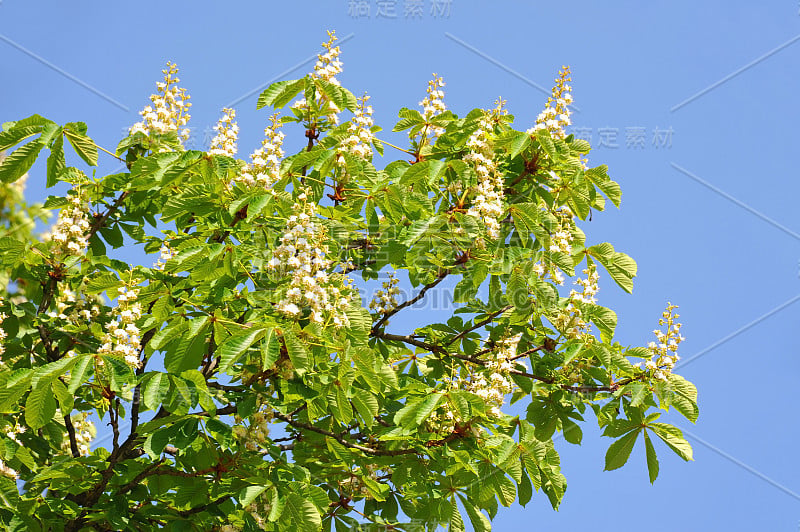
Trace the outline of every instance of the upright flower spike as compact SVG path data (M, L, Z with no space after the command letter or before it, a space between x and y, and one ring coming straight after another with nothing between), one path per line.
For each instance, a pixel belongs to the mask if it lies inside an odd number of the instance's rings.
M315 65L312 77L325 80L336 85L341 85L335 76L342 72L342 62L338 59L341 52L339 46L334 46L337 38L334 31L327 31L329 40L321 45L326 51L322 54L318 54L318 60Z
M4 313L0 312L0 367L4 366L3 365L2 358L5 352L5 342L7 337L7 333L5 331L2 327L2 323L8 316ZM4 298L0 297L0 304L3 304L3 299Z
M140 113L144 121L134 124L130 129L130 135L140 131L145 134L156 133L162 134L174 131L178 131L178 140L183 141L188 139L190 133L188 129L179 129L187 124L190 117L188 111L191 106L190 97L186 92L186 88L180 88L176 85L180 80L176 75L178 71L178 66L168 61L166 69L162 70L164 77L164 82L157 82L157 93L150 96L152 104L145 107Z
M337 39L334 31L328 31L329 40L321 45L326 52L318 55L318 60L315 65L314 70L310 73L311 78L323 80L337 86L341 85L339 81L335 76L342 72L342 63L339 57L341 51L339 47L334 45ZM323 97L318 97L316 102L314 102L321 115L331 124L336 125L340 122L338 114L342 111L334 102L330 101ZM309 110L310 106L304 97L293 103L291 107L296 110L305 112Z
M515 386L509 375L509 371L514 368L511 359L515 356L522 334L504 337L497 342L496 349L490 352L490 358L484 366L491 371L488 378L482 373L477 374L468 385L468 390L481 398L490 406L489 413L492 417L499 417L501 413L500 409L504 402L506 394L513 392Z
M347 129L348 136L342 142L341 153L348 153L362 159L369 160L372 158L373 152L371 144L373 142L374 136L371 130L374 123L372 118L373 110L372 106L368 105L369 96L365 94L362 98L358 99L359 105L354 114L355 115ZM341 164L345 163L343 157L339 157Z
M58 219L48 237L52 241L56 244L54 252L57 256L64 258L71 256L82 256L88 245L88 232L90 227L88 203L85 195L80 188L76 187L69 195L67 199L67 205L60 210Z
M657 338L657 342L650 342L647 347L652 356L650 360L646 361L645 367L656 380L667 381L676 363L680 358L677 353L679 344L685 339L680 333L681 324L675 321L680 315L673 312L678 306L668 303L667 307L659 321L659 325L666 326L666 333L658 329L653 331Z
M234 121L235 115L235 110L228 108L223 108L223 115L214 129L218 133L212 140L208 153L212 155L221 155L230 157L234 157L237 152L237 143L239 127Z
M329 274L327 270L332 266L332 262L327 258L328 250L325 240L326 235L324 227L316 222L316 205L308 200L307 191L302 191L293 207L294 214L289 217L286 230L267 267L272 270L292 278L285 296L276 306L277 311L290 318L300 318L304 307L309 307L311 321L322 325L329 321L338 328L350 325L345 310L350 303L352 280L341 274Z
M552 95L548 99L545 109L538 115L535 126L527 130L527 133L532 134L540 130L548 130L554 138L561 139L566 137L565 128L571 124L569 105L574 101L571 94L572 87L567 83L571 80L569 67L563 66L559 73L556 83L552 90Z
M471 135L467 142L468 152L464 157L464 161L472 164L478 177L478 182L475 199L467 214L483 220L489 237L495 239L500 238L500 224L498 220L504 212L504 186L503 177L497 170L492 144L495 120L500 116L508 113L503 107L504 101L498 99L496 108L491 111L486 111L480 120L478 129Z
M442 89L445 85L442 77L438 76L434 72L433 79L428 82L427 95L419 104L423 109L423 116L427 122L447 109L444 103L444 92ZM439 136L444 133L444 129L433 125L429 130L434 137Z
M285 135L279 131L281 124L277 113L269 117L270 125L264 130L265 138L262 142L262 147L254 151L251 155L252 162L245 166L237 180L247 186L253 186L257 185L265 188L269 188L280 179L280 166L284 153L282 146Z
M130 366L136 369L139 365L139 353L141 345L140 331L135 323L142 316L142 309L140 303L136 302L138 295L138 288L120 287L118 290L117 305L112 311L112 320L106 324L106 333L102 338L103 343L97 353L119 356Z

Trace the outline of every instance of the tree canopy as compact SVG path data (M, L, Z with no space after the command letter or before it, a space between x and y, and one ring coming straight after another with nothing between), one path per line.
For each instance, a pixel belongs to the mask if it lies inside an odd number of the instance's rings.
M621 190L604 165L589 166L589 143L570 134L570 69L563 68L542 113L518 131L502 100L459 117L444 105L444 81L435 74L420 105L401 108L392 131L409 133L405 148L390 143L374 123L368 95L357 97L336 80L343 67L332 32L311 74L272 84L258 97L258 108L284 109L269 117L262 146L246 160L237 159L238 128L233 109L225 109L208 150L185 149L191 104L171 62L139 121L113 151L94 143L84 122L59 124L37 115L3 124L0 149L8 152L0 164L0 521L7 530L435 530L488 530L501 505L526 504L539 492L557 509L567 488L554 438L579 445L588 409L612 442L605 457L606 470L622 467L641 436L651 483L659 474L654 439L689 461L693 452L677 427L658 421L660 411L674 409L693 422L698 416L696 388L673 371L681 336L674 304L666 307L652 343L635 348L615 342L616 312L598 304L599 279L605 276L630 293L636 273L636 262L607 242L592 242L578 223L621 201ZM26 205L22 190L29 171L50 187L66 182L69 193L49 196L43 205ZM423 307L434 293L439 304L414 316L424 325L403 331L388 322ZM106 176L87 175L100 156L121 159L123 171ZM113 251L124 246L159 257L145 265L119 260ZM304 148L286 157L283 128L305 135ZM97 420L111 428L108 445L92 444ZM50 231L37 235L36 224L59 210ZM364 295L376 279L383 288Z

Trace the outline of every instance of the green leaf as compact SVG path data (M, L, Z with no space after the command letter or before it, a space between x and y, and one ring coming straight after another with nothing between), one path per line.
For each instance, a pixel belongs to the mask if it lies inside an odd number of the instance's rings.
M267 370L273 367L275 363L278 359L280 354L280 345L278 336L276 332L273 328L266 328L264 336L264 340L261 345L261 360L262 370Z
M224 372L232 365L236 363L239 359L254 343L263 338L268 329L265 327L253 326L249 328L242 330L226 339L217 349L217 354L220 359L219 371Z
M27 173L35 161L45 144L38 140L34 140L19 148L3 159L0 163L0 182L10 183L15 181Z
M90 166L96 166L98 161L98 153L97 146L91 138L85 135L86 125L82 123L69 123L64 126L63 131L71 145L78 155Z
M398 425L408 428L415 428L423 421L429 417L432 412L436 409L445 396L435 392L423 397L412 400L396 413L394 417L394 422Z
M400 180L400 185L413 185L419 183L423 183L428 186L435 184L446 167L446 163L444 161L432 159L419 162L410 166L406 172L402 176Z
M285 500L282 517L288 517L293 526L292 529L300 532L318 532L322 524L320 514L313 502L296 493L290 493Z
M260 109L266 106L273 106L276 108L282 108L298 94L303 88L306 82L305 77L297 80L289 80L279 81L272 84L260 94L257 103L256 109Z
M651 440L646 430L644 432L644 438L646 450L646 456L650 483L654 483L659 473L659 463L657 459L656 453Z
M26 244L10 237L2 237L0 240L0 261L11 269L21 262L24 257L26 250Z
M244 507L250 504L269 487L267 486L248 486L240 491L238 499L240 504Z
M31 391L25 405L25 416L26 424L33 430L37 430L53 420L56 410L56 403L50 382L40 382L38 386Z
M511 130L500 134L494 141L494 147L503 149L507 152L509 157L513 158L528 147L531 143L530 135L524 132L515 131Z
M59 177L66 168L66 162L63 147L63 135L58 134L50 148L50 154L47 159L46 182L47 188L54 186L58 181Z
M284 340L287 350L288 355L296 371L300 376L307 372L310 367L308 352L303 344L292 332L288 331L284 334Z
M475 532L491 532L491 523L487 516L480 511L473 503L461 494L459 492L458 496L462 503L466 511Z
M31 124L22 126L16 125L7 131L0 132L0 151L6 150L11 147L34 135L38 134L42 132L43 125L47 122L46 119L41 119L44 121L40 124Z
M697 403L697 389L692 383L680 376L675 374L670 374L670 379L669 383L675 393L672 399L672 406L688 419L695 423L699 415L699 411Z
M144 405L155 412L161 405L170 392L170 380L168 375L164 373L159 372L153 374L147 381L143 389L142 398Z
M69 392L67 388L61 380L57 379L52 379L52 390L60 408L62 413L68 413L72 411L74 404L74 399L73 394Z
M693 453L690 443L684 439L681 430L674 426L662 423L651 423L647 426L666 444L677 454L686 461L693 461Z
M626 463L634 446L640 430L633 430L611 444L605 456L605 470L608 471L620 468Z

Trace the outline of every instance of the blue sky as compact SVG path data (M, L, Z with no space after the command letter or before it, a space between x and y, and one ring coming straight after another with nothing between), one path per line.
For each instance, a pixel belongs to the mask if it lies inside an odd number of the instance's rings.
M254 110L258 89L281 74L288 80L304 75L328 28L342 37L343 83L355 93L370 92L376 123L390 130L401 106L415 107L433 71L445 77L446 104L460 115L504 97L521 130L532 124L562 63L573 67L574 125L595 145L589 164L606 163L623 190L622 209L599 213L582 226L592 242L609 241L638 260L639 273L633 295L626 294L603 276L599 301L619 313L618 339L624 344L646 344L667 301L680 305L684 366L676 370L699 387L701 415L697 426L673 417L695 447L695 462L686 464L660 446L661 474L654 487L648 483L643 450L638 446L625 469L603 473L603 456L610 441L591 428L580 447L557 442L569 487L560 511L554 513L543 495L524 508L505 509L494 523L497 531L565 527L610 530L635 524L650 530L797 530L800 525L800 491L794 382L800 370L796 332L800 305L800 222L794 214L800 186L796 173L799 110L800 5L794 0L758 3L741 1L607 2L574 1L562 8L557 2L369 0L370 14L356 17L349 1L265 2L175 2L97 3L0 0L0 122L38 113L57 122L84 120L96 142L111 149L138 115L168 59L176 62L194 103L192 123L198 148L223 107L234 103L241 129L240 154L258 147L268 112ZM28 188L32 198L44 198L43 179L35 167ZM101 171L113 172L117 167L111 158L102 160ZM414 3L423 6L421 16L405 16Z

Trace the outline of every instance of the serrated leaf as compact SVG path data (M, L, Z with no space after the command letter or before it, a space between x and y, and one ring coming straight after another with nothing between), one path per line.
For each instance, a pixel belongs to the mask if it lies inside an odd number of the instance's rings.
M15 181L22 177L30 169L44 146L44 144L37 139L26 144L5 157L0 163L0 182L10 183Z
M644 438L646 450L646 456L649 478L651 484L654 483L659 473L659 464L654 447L647 431L644 431Z
M85 124L80 128L76 129L71 127L77 125L73 123L65 124L63 131L71 145L78 155L90 166L96 166L98 159L98 152L97 147L93 140L79 130L85 129Z
M301 375L307 372L310 367L309 356L304 344L291 332L287 331L284 335L284 340L287 350L288 355L297 373Z
M458 496L462 503L466 511L475 532L492 532L491 523L487 516L472 504L472 502L459 493Z
M267 106L273 106L276 108L282 108L298 94L304 87L306 82L305 77L297 80L287 80L275 82L266 88L259 96L257 103L256 109L260 109Z
M690 443L684 439L681 430L674 426L662 423L651 423L647 426L666 444L677 454L686 461L693 461L693 453Z
M414 428L421 424L438 406L440 402L444 399L444 395L437 393L432 393L424 397L411 400L401 409L395 414L394 419L395 424L408 428Z
M247 329L242 330L226 339L217 349L216 353L220 360L219 370L224 373L232 365L236 363L239 359L254 343L263 338L267 331L266 327L253 326Z
M623 466L627 461L634 446L640 430L633 430L611 444L605 456L605 470L608 471L617 469Z
M26 401L25 408L25 420L27 425L33 430L37 430L45 425L53 419L57 407L53 392L49 382L45 383L40 381L39 386L31 391Z

